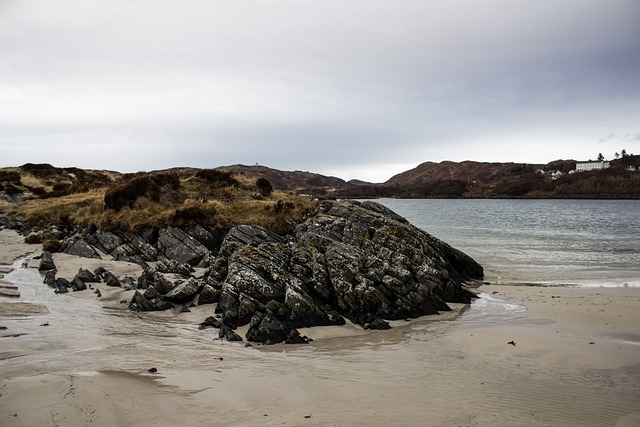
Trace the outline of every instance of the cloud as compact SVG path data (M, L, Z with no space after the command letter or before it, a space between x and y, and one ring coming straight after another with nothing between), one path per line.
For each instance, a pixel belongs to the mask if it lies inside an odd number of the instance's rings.
M272 167L346 173L356 171L385 181L387 171L399 166L446 159L503 160L544 162L564 156L578 158L596 155L605 134L637 134L640 88L636 80L640 72L640 3L634 0L509 1L505 0L430 2L406 0L391 3L384 1L197 1L139 0L135 1L7 0L0 5L0 138L4 166L33 161L36 156L79 166L131 170L152 169L180 165L195 166L258 162ZM87 159L86 150L100 155Z

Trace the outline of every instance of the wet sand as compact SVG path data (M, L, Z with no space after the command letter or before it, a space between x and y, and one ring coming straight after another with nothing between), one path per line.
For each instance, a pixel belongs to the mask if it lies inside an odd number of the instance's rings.
M214 306L200 306L187 313L130 313L119 300L130 295L125 291L98 285L105 296L99 300L90 290L58 296L42 282L34 260L25 268L17 261L2 280L18 287L20 298L0 298L0 343L0 426L116 425L121 426L182 425L203 426L220 425L337 426L368 425L500 426L529 425L640 426L640 289L509 286L486 285L478 289L486 295L468 309L455 305L456 312L404 322L394 322L391 331L365 331L355 326L312 328L301 331L316 340L308 345L246 346L215 340L215 329L197 330L197 324L213 313ZM54 254L54 260L68 279L82 266L92 269L108 263ZM25 245L19 241L11 243L11 252L0 256L5 266L22 254L39 250L37 245ZM140 269L132 264L112 263L108 269L135 277ZM13 306L13 315L1 306L18 303L29 305L29 310ZM7 232L0 231L0 253L5 251Z

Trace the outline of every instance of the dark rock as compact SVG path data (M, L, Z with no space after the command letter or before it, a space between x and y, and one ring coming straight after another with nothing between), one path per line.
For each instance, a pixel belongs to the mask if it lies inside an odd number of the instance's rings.
M251 320L250 326L246 335L247 340L257 342L268 344L273 344L283 342L294 344L307 343L305 339L301 337L297 330L290 325L277 319L269 314L256 313Z
M79 235L75 235L68 238L64 241L60 251L68 254L86 258L95 258L100 259L100 256L94 248L90 245Z
M199 329L201 330L210 327L217 328L221 328L222 324L216 319L211 316L206 318L203 322L199 324Z
M165 296L168 300L179 302L183 302L187 301L191 299L202 289L203 285L194 278L191 278L180 284L168 292Z
M63 278L57 278L55 281L55 287L57 288L54 293L67 293L70 286L70 285L69 281Z
M55 270L49 270L45 272L43 283L49 286L50 287L56 287L56 276L55 278L56 273Z
M19 230L23 228L23 224L19 218L13 218L5 216L0 216L0 229ZM7 201L9 201L12 203L16 203L22 201L21 197L16 199L9 197Z
M167 293L173 289L176 286L168 280L159 272L153 268L148 268L142 272L142 273L138 278L138 289L145 289L149 286L153 286L163 295Z
M114 259L118 261L129 262L137 264L144 268L148 268L148 265L144 257L140 253L138 249L127 243L119 246L110 254Z
M156 290L154 286L149 286L145 291L143 294L144 297L150 300L152 300L158 298L162 298L162 295Z
M93 273L86 269L82 267L80 267L79 271L76 275L76 277L86 283L93 283L101 281L93 274Z
M105 271L102 276L104 281L107 286L114 287L121 287L121 284L118 278L112 273L108 271Z
M42 272L43 271L56 270L56 267L53 261L52 255L51 252L47 251L43 251L40 257L40 261L38 270Z
M85 234L85 240L90 244L94 246L98 249L105 253L110 254L119 246L124 242L117 234L106 231L96 230Z
M391 329L391 328L390 324L382 319L378 318L373 319L370 323L365 323L363 327L366 331L368 329L375 330L386 330Z
M228 228L219 228L211 229L197 224L186 226L184 229L185 233L192 237L214 254L217 254L225 237L229 230Z
M229 327L223 324L222 324L219 331L219 338L224 339L228 341L243 341L243 339Z
M121 280L121 287L128 290L135 290L137 286L136 287L137 284L132 277L126 276Z
M301 336L297 330L293 329L289 331L285 340L286 345L287 344L307 344L309 343L309 339L305 336Z
M192 311L187 307L187 306L183 306L180 310L180 313L188 313Z
M102 280L104 280L104 274L107 270L104 267L100 266L94 270L94 275L97 279Z
M172 304L167 301L163 299L155 299L153 302L155 311L162 311L174 308Z
M158 261L156 265L156 270L162 273L172 273L181 275L186 277L190 276L193 269L189 264L181 264L177 261L168 259L166 260Z
M98 289L97 289L93 292L96 294L97 298L100 298L102 295L100 290Z
M157 245L159 252L169 259L175 260L182 264L188 264L192 266L197 266L204 259L210 255L210 251L195 239L179 229L172 227L160 230Z
M143 296L140 292L136 291L133 296L129 305L129 309L132 311L153 311L156 309L153 303L148 299Z
M221 288L217 289L212 286L208 284L205 284L200 292L200 294L197 301L197 305L201 305L208 304L217 303L219 300L221 292Z
M121 232L120 234L124 242L126 242L129 247L133 248L134 252L129 255L138 257L143 261L152 262L158 259L159 252L157 248L153 246L157 241L157 231L152 229L148 229L140 232L141 233Z
M72 281L70 283L70 287L71 287L73 291L79 291L86 290L87 288L86 284L76 275Z

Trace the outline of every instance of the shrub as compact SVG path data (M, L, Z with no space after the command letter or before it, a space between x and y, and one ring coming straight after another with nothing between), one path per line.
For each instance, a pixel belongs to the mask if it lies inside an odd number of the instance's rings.
M256 184L257 187L263 197L268 197L273 192L273 188L271 183L270 182L270 181L265 178L262 177L257 179Z
M32 173L33 175L48 176L55 172L59 169L49 164L44 163L40 164L27 163L19 167L24 171Z
M42 236L38 234L34 233L27 236L24 241L28 244L35 244L42 243Z
M0 182L9 183L13 184L20 185L21 179L21 177L19 173L14 171L0 171Z
M135 175L121 184L108 190L104 197L104 203L105 209L111 209L117 212L126 207L133 207L136 201L140 198L144 197L154 202L158 202L162 199L173 199L176 193L180 188L180 181L177 173L164 173L162 174L153 174Z
M50 239L43 242L42 243L43 249L44 251L48 251L52 253L55 253L59 251L62 245L62 241L55 239Z
M176 209L173 221L174 225L180 226L190 224L207 224L211 223L217 212L216 207L208 204L200 204L198 205L194 205L186 206Z
M228 172L212 169L203 169L198 171L195 175L197 179L201 181L211 185L215 187L219 187L238 186L239 182L234 178L230 172Z

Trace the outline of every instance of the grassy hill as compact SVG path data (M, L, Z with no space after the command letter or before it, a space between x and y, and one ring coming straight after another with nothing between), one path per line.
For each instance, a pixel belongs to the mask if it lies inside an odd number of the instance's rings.
M3 201L2 209L14 216L21 217L26 224L39 228L62 224L83 227L93 224L104 230L136 231L145 228L159 228L170 225L177 226L196 224L223 227L240 224L252 224L259 225L278 233L285 233L315 207L314 202L282 191L274 191L268 180L211 169L184 169L132 174L122 174L106 171L86 171L74 168L56 168L50 165L38 165L29 164L14 168L0 169L0 195Z

